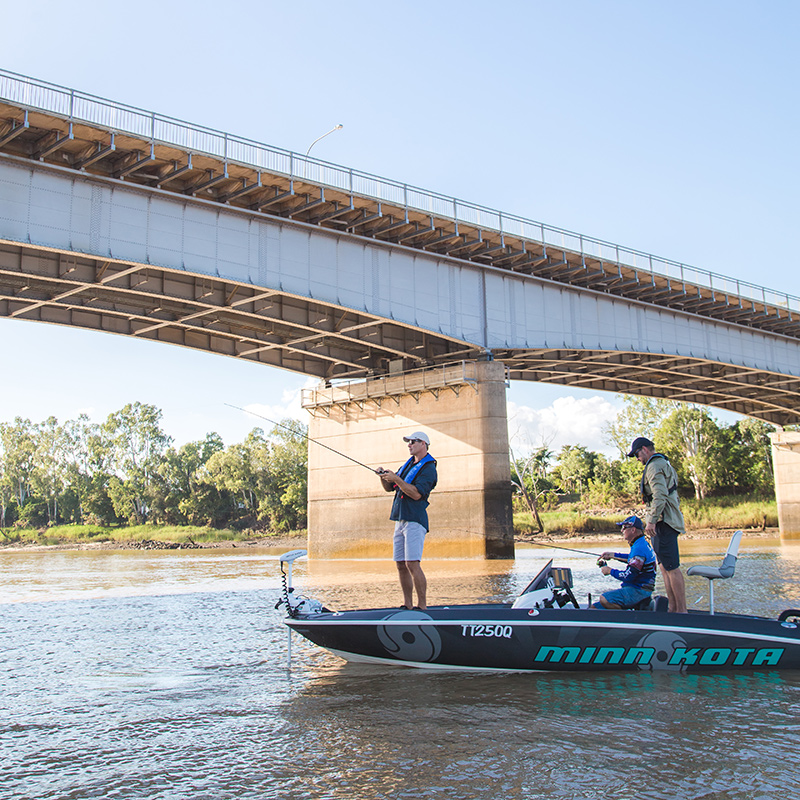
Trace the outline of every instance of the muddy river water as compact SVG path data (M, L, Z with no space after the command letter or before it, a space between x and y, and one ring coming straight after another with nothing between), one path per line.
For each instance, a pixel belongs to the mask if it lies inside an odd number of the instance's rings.
M163 800L443 798L456 799L555 798L753 800L797 797L800 789L800 674L771 672L752 675L688 676L674 673L606 674L466 674L347 664L295 637L291 667L287 667L287 633L274 606L281 585L276 550L240 548L186 551L0 551L0 754L0 799L37 800L104 798ZM549 557L573 570L578 595L614 587L588 556L521 545L515 561L433 560L425 562L431 604L512 599ZM773 616L786 607L800 607L800 546L763 538L744 540L735 578L717 584L716 607ZM393 565L386 560L295 561L296 584L333 608L399 604ZM683 563L717 563L727 543L721 539L683 542ZM707 581L687 578L689 607L707 605Z

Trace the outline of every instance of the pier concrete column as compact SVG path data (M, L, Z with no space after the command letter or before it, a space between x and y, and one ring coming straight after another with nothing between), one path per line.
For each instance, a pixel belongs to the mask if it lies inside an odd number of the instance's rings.
M378 477L369 470L382 466L397 471L409 454L403 436L421 429L431 438L430 454L437 460L438 484L430 497L429 515L430 529L425 546L425 557L470 556L511 559L514 555L509 452L506 406L507 375L504 365L498 362L464 362L458 365L418 370L345 385L324 386L304 392L303 405L310 413L308 488L309 550L318 557L391 557L393 523L389 519L393 495L384 491ZM362 467L321 446L325 445L366 465Z
M787 539L800 539L800 432L792 431L781 431L770 434L778 514L781 537Z

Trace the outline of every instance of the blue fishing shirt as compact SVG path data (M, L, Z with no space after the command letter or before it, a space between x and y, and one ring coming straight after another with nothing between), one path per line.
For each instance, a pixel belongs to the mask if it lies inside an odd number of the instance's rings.
M427 498L438 482L438 476L436 468L436 462L429 454L420 460L424 462L412 476L410 481L405 477L413 471L415 464L413 458L409 459L397 473L399 477L411 484L421 493L421 500L414 500L404 495L400 489L396 488L389 520L398 521L417 522L423 526L427 532L429 528L427 509L429 503Z
M627 586L653 590L656 576L656 559L654 551L643 534L632 543L630 551L627 555L623 553L614 553L615 557L627 560L627 568L623 570L612 568L609 575L621 581L623 588Z

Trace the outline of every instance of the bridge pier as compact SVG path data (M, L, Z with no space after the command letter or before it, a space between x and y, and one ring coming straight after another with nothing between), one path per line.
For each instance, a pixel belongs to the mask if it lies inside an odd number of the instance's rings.
M419 429L427 433L431 441L430 453L437 459L439 479L429 507L430 531L425 544L425 557L472 556L491 558L514 558L506 400L507 377L505 367L500 362L464 362L456 365L406 372L361 382L314 389L304 393L303 406L310 412L308 488L309 550L317 557L355 557L374 556L391 558L393 524L389 519L391 496L383 490L376 475L313 442L318 442L372 467L399 468L407 458L407 448L401 437Z
M800 539L800 432L792 431L780 431L770 434L772 453L780 533L782 539Z

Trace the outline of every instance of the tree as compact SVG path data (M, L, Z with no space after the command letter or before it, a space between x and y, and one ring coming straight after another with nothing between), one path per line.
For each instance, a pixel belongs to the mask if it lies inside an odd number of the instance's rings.
M296 420L285 420L270 432L268 439L260 428L253 429L243 442L213 455L205 466L210 480L218 489L228 491L238 499L242 520L252 515L258 521L278 530L296 529L305 526L307 497L307 461L306 426Z
M6 423L0 423L0 456L2 460L2 469L3 479L12 489L19 508L24 505L31 490L31 477L35 462L35 455L36 445L34 428L30 420L16 417L13 425Z
M102 429L107 439L110 469L115 479L109 482L109 492L117 514L138 523L147 522L154 483L161 457L172 439L160 429L161 410L153 406L137 402L127 405L119 411L110 414Z
M257 452L266 446L263 431L259 428L254 428L242 443L233 445L225 450L213 453L205 464L203 479L208 481L219 490L228 492L236 499L239 509L247 514L257 514L258 508Z
M172 524L215 525L230 511L230 504L217 488L208 480L204 467L214 455L224 450L222 439L217 433L209 433L204 440L187 443L177 450L168 447L158 468L160 482L154 501L154 515L161 521Z
M771 494L774 490L774 477L772 461L772 450L769 435L775 427L758 419L746 417L721 430L721 441L720 448L724 457L723 470L719 485L729 492L738 493Z
M564 445L557 458L557 465L553 474L557 474L563 487L579 492L588 485L588 481L593 477L598 454L588 450L584 446L574 445Z
M53 524L58 523L58 508L59 500L67 485L67 454L69 450L69 438L64 428L58 424L57 418L51 417L33 428L34 444L33 465L30 476L31 484L34 491L46 504L48 523Z
M538 506L541 496L547 492L553 490L553 485L547 478L547 469L553 454L545 445L534 450L525 457L517 458L511 448L511 481L516 490L521 494L536 523L539 532L544 531L544 525L539 514Z
M263 467L259 508L260 515L267 518L271 527L278 530L294 530L306 527L307 515L307 426L297 420L285 419L270 432L271 441Z
M102 445L102 438L99 425L91 422L86 414L80 414L77 420L69 420L64 425L64 431L67 442L67 448L64 454L66 471L66 480L76 499L75 522L82 523L87 511L87 502L93 486L95 476L102 471L105 459L105 449Z
M723 450L719 427L707 409L687 404L678 404L671 414L661 424L656 435L659 450L670 457L680 477L688 478L694 488L695 497L701 501L719 482L724 470Z
M616 445L622 457L626 457L633 439L642 436L654 439L659 426L674 409L674 402L655 398L626 395L623 399L623 410L619 412L615 421L604 428L605 440L610 444Z

